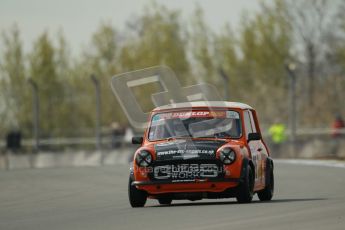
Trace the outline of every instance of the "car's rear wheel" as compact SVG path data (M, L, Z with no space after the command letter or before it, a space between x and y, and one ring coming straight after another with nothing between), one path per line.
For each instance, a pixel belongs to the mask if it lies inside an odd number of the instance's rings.
M143 207L145 204L147 200L147 194L145 191L139 190L135 187L137 186L132 185L133 180L131 176L129 177L128 192L129 201L132 207Z
M172 202L172 198L169 198L165 197L163 198L158 198L158 200L159 204L164 205L170 205Z
M272 199L274 192L274 176L273 169L271 166L270 170L269 177L267 181L269 182L265 185L265 186L264 190L260 191L257 193L260 200L261 201L268 201Z
M254 175L253 171L250 166L248 166L246 172L246 174L242 183L239 185L237 194L236 198L239 203L250 203L252 200L254 193L253 191L254 187Z

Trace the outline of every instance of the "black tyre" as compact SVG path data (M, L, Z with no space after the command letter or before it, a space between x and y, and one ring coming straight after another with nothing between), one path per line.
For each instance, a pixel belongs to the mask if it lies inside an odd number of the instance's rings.
M246 175L243 182L239 185L237 194L236 198L239 203L250 203L252 200L254 193L253 191L254 187L254 175L253 171L249 165L247 168Z
M170 205L172 203L172 199L170 198L158 198L158 200L159 204L164 205Z
M128 194L130 205L133 207L142 207L145 205L147 198L147 193L141 190L138 190L135 185L134 187L132 184L133 180L131 176L129 178L128 190Z
M267 178L267 183L264 189L265 190L260 191L257 193L260 200L261 201L270 201L272 199L274 192L274 176L273 169L271 166L270 169L269 178Z

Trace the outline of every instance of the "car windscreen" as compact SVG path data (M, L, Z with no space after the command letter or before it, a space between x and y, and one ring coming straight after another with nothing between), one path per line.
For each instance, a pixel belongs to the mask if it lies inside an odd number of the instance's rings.
M240 117L238 112L230 110L225 111L191 111L171 112L154 114L151 119L151 124L149 129L148 138L151 141L172 138L232 138L236 139L241 137L242 133Z

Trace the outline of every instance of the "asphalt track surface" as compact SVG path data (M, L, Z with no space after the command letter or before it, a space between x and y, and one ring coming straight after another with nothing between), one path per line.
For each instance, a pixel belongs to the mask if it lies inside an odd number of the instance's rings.
M192 201L176 201L170 206L160 206L156 200L150 200L144 208L138 208L134 209L129 206L127 194L128 167L123 165L118 166L43 169L4 171L0 172L0 230L18 229L33 230L47 229L52 230L57 229L110 230L127 229L133 230L158 229L199 229L301 229L326 230L335 229L345 229L345 168L334 168L330 167L281 163L276 163L275 171L276 175L276 189L273 201L269 202L259 202L256 196L252 204L237 204L234 199Z

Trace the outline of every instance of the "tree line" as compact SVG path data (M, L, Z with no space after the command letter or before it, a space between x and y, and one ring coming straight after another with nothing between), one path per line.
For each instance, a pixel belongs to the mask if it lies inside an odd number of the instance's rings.
M345 114L345 36L345 1L305 0L276 0L270 3L261 2L259 11L252 15L244 14L236 30L227 23L219 32L215 32L206 22L202 8L196 6L193 14L187 22L182 20L180 11L167 8L156 3L152 3L146 7L142 14L129 20L124 31L120 31L110 23L101 23L90 39L90 43L77 57L72 57L69 45L62 33L54 36L45 31L36 38L30 52L24 54L20 29L16 26L1 32L1 41L4 48L0 54L0 135L4 135L8 130L20 129L25 137L32 137L32 103L33 97L28 78L37 83L40 102L40 125L42 137L92 135L95 119L95 90L89 75L93 74L99 79L101 89L102 127L109 127L113 121L128 126L128 122L110 88L109 83L111 77L116 74L157 65L166 65L172 68L183 85L188 85L203 81L216 85L224 97L224 87L228 87L228 95L231 101L238 101L250 104L257 109L261 122L268 125L277 122L287 123L290 107L288 102L289 94L289 77L285 67L293 64L297 86L297 109L298 127L317 127L328 126L336 114ZM144 106L152 106L148 92L155 91L155 87L151 86L135 91ZM227 76L228 80L224 81L222 76Z

